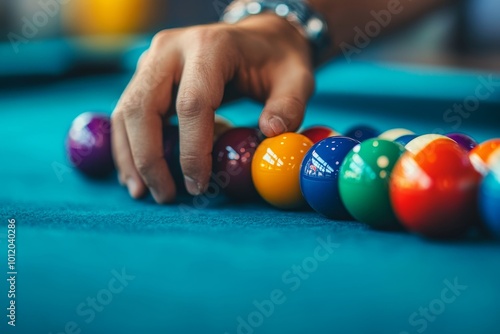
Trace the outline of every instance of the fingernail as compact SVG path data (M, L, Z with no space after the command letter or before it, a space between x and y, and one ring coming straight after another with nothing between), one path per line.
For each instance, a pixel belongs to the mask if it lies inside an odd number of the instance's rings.
M204 190L202 185L193 179L187 176L185 176L185 183L187 191L192 195L196 196L201 194L203 191Z
M279 134L283 133L287 131L287 128L284 122L281 117L276 116L274 116L269 119L269 124L275 134Z
M137 195L138 189L138 185L135 179L131 178L128 178L126 182L127 186L130 196L135 198Z

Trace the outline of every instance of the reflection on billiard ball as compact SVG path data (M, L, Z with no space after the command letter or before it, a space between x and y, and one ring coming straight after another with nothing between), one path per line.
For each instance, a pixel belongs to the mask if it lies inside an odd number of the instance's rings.
M255 153L252 163L252 177L255 186L261 197L271 204L278 208L285 209L300 209L307 206L300 189L300 165L304 157L313 144L311 140L303 135L295 133L285 133L274 137L266 139L260 144Z
M301 134L305 136L310 139L313 143L316 143L326 138L334 136L338 136L341 134L336 131L335 130L325 126L312 126L302 131Z
M404 147L414 139L418 137L418 135L404 135L394 140L394 142L395 142L403 146Z
M66 149L67 155L72 165L85 175L94 178L102 178L111 174L114 170L114 163L112 158L111 139L111 127L110 118L104 114L92 112L86 112L75 118L70 128L66 141Z
M455 141L456 142L463 148L468 152L475 148L478 144L473 138L465 134L459 133L449 133L451 134L446 134L447 137Z
M354 218L375 228L387 229L400 227L392 209L389 194L389 182L393 168L396 163L405 150L402 146L394 142L382 139L375 138L363 142L352 149L345 159L341 167L340 173L339 186L341 198L348 211Z
M406 144L405 147L406 150L415 154L419 152L426 147L432 142L436 141L437 140L443 140L451 142L453 142L453 140L445 136L437 134L428 134L424 135L418 136Z
M359 125L349 129L346 133L345 136L346 137L352 138L360 142L377 137L380 133L378 130L370 126L363 125Z
M231 198L241 200L251 200L258 197L252 179L251 169L252 159L258 146L262 142L263 137L259 130L254 128L233 128L224 133L217 141L213 149L213 173L220 179L227 180L222 187L224 192Z
M481 208L482 217L487 229L494 235L500 238L500 149L497 149L495 153L495 157L491 166L491 170L482 182L480 189L479 202L480 210Z
M490 165L492 164L492 160L493 154L496 150L500 148L500 138L495 138L497 139L492 139L482 143L474 148L470 153L470 158L472 163L478 172L479 171L484 176L488 174L490 169Z
M395 129L391 129L384 132L378 136L379 139L383 139L391 141L393 141L405 135L411 135L415 134L415 133L407 129L401 128L397 128Z
M478 220L477 201L477 193L481 176L474 168L469 160L467 152L455 142L446 137L437 136L434 140L418 142L418 138L407 145L407 152L401 158L395 166L392 177L390 191L393 207L397 217L408 230L428 237L438 238L459 236L463 233Z
M315 144L308 152L304 158L301 166L300 183L301 189L304 196L309 205L316 211L331 219L344 220L352 220L351 216L347 211L340 197L338 184L340 169L342 163L347 155L359 142L351 138L343 137L338 136L327 138Z

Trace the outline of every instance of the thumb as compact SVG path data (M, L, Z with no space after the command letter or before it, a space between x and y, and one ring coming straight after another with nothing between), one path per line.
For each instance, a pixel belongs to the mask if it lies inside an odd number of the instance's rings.
M276 75L276 77L272 82L271 92L260 117L259 124L261 130L265 136L272 137L282 133L297 130L301 124L303 119L307 102L314 90L314 78L312 73L307 70L299 71L294 69L283 75Z

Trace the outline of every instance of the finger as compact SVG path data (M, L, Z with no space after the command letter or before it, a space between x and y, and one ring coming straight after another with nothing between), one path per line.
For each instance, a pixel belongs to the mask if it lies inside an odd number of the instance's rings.
M186 60L180 83L176 106L179 121L180 133L180 154L181 164L184 175L186 188L191 195L198 195L204 192L208 186L212 163L211 155L213 140L214 114L216 109L222 101L227 72L227 68L219 58L208 55L201 56L195 54Z
M127 88L119 104L120 109L124 116L126 130L135 167L144 183L149 189L156 202L165 203L172 201L175 197L176 190L174 182L164 157L163 146L163 117L171 101L171 95L173 76L175 65L170 62L174 57L169 58L170 63L166 62L161 59L155 58L150 54L141 61L141 66Z
M113 158L118 169L118 174L120 183L127 186L130 196L137 199L141 197L145 194L146 188L134 164L124 124L124 122L120 113L113 113L112 120L112 146Z
M314 78L310 71L305 69L301 70L293 68L291 71L288 67L285 71L278 71L274 74L271 91L259 120L259 125L261 130L266 136L271 137L278 135L285 132L297 130L303 119L307 102L314 90Z

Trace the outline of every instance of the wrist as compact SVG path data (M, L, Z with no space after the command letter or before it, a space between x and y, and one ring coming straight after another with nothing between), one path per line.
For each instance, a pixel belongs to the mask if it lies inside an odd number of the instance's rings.
M294 49L299 50L312 62L313 51L311 44L304 35L299 32L298 29L285 19L278 16L272 13L261 13L261 14L249 16L234 24L235 27L252 31L254 34L261 35L277 45L286 44L292 46Z

